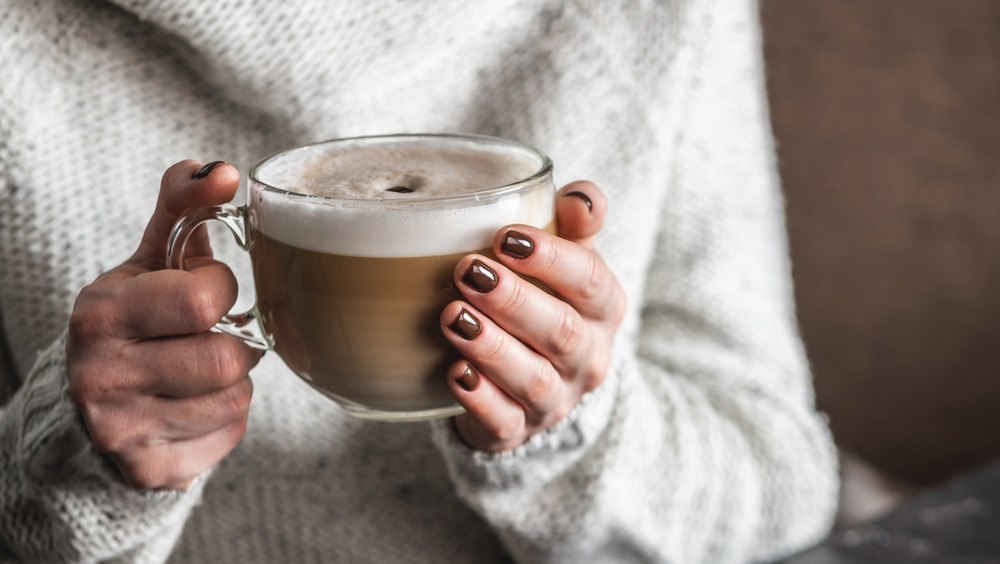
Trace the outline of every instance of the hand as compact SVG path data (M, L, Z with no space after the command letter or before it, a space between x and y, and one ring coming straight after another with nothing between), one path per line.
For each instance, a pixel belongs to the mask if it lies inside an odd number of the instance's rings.
M525 225L508 226L498 232L492 248L499 261L475 254L463 258L455 269L455 281L465 301L452 302L441 312L442 331L464 357L448 368L450 390L467 412L454 421L461 438L476 449L497 452L518 446L533 434L548 429L568 415L586 393L596 388L604 379L609 366L611 342L627 308L625 294L612 272L593 250L593 238L599 230L608 204L603 194L592 182L580 181L562 188L557 200L557 236ZM522 279L514 273L535 278L553 290L554 296Z
M167 238L179 214L192 207L219 205L232 199L240 177L234 167L216 162L205 166L190 160L173 165L163 176L158 202L136 253L129 260L82 289L69 322L67 357L70 395L82 413L94 445L115 463L128 484L137 489L186 489L194 478L220 460L234 448L245 432L252 386L248 373L261 354L232 336L208 331L233 306L237 294L235 278L227 266L214 260L204 227L197 229L187 244L186 271L164 269Z

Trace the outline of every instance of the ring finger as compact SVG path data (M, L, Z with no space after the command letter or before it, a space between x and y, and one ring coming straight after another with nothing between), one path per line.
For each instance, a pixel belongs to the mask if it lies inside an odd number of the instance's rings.
M502 329L489 318L465 302L455 301L444 308L441 318L442 329L446 337L467 360L485 377L524 408L528 420L533 422L546 418L560 406L565 384L559 374L548 360Z
M261 352L249 347L234 337L222 333L208 332L200 334L169 338L148 340L132 343L129 348L130 360L140 374L136 383L144 393L171 398L186 398L210 393L230 386L243 379L260 359Z

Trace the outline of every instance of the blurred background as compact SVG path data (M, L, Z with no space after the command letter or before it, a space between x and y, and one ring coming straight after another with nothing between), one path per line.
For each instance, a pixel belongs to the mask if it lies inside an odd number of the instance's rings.
M800 324L814 371L818 405L827 415L839 446L894 478L917 485L934 484L1000 457L1000 144L1000 0L760 0L773 125L778 144L779 165L785 191Z

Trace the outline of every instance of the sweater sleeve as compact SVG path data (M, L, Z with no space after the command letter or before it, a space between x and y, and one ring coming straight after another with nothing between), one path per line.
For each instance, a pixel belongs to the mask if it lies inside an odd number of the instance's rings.
M42 354L12 398L0 408L0 561L6 556L20 562L161 562L167 559L191 510L200 500L206 476L199 477L186 492L137 492L127 486L111 463L94 449L78 411L69 399L65 365L65 338L61 338Z
M695 44L682 114L672 149L672 179L660 217L661 225L643 296L630 298L641 303L640 335L629 343L621 334L613 349L613 367L603 385L586 397L565 422L512 451L493 456L464 449L447 427L438 426L436 436L460 495L493 526L514 556L521 562L739 562L771 560L816 541L827 531L835 511L837 489L836 452L823 418L814 409L810 375L796 326L781 194L776 174L763 80L759 30L752 2L712 2L690 31Z

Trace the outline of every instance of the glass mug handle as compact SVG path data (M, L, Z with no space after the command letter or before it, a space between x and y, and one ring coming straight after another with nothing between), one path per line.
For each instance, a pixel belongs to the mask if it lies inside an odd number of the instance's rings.
M227 204L217 206L191 209L183 213L174 226L168 239L166 254L166 264L168 268L185 270L184 255L187 242L194 229L210 220L219 220L231 230L239 246L245 251L249 250L246 221L246 208ZM235 336L254 348L265 350L271 349L260 327L256 304L249 310L242 313L228 313L214 326L213 330Z

